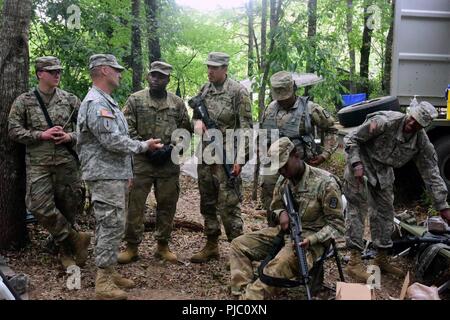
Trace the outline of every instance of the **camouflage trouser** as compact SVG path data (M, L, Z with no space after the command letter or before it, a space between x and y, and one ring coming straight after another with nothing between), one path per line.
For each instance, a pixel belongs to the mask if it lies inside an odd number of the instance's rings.
M96 181L87 181L88 188L91 190L93 209L96 221L95 236L95 262L97 267L104 268L117 264L117 256L121 240L123 236L125 227L125 216L127 208L128 180L98 180Z
M35 215L39 222L53 237L57 243L61 243L68 235L75 221L76 215L82 213L84 206L84 193L81 182L79 170L75 161L69 163L53 166L31 166L27 167L27 188L26 201L27 209Z
M220 224L217 215L219 214L225 229L228 240L230 241L242 234L243 230L243 222L239 203L239 199L234 190L228 184L228 180L222 165L209 165L199 164L197 168L198 172L198 184L201 198L200 209L205 221L205 236L219 236L221 232ZM239 180L240 188L242 182Z
M125 236L124 240L129 243L138 244L142 242L144 230L144 214L146 201L153 185L157 204L156 213L156 228L154 236L156 240L163 241L168 241L172 231L173 220L176 212L176 208L180 190L179 183L179 176L177 175L171 177L157 178L138 174L134 176L133 186L130 193L129 208L127 216Z
M371 238L375 247L382 248L390 248L393 244L391 238L394 227L393 218L394 220L394 195L392 187L381 190L379 186L374 187L368 183L358 183L352 179L346 179L344 182L344 193L348 203L346 218L346 241L348 247L361 250L365 248L363 240L367 213L369 216Z
M278 174L274 174L276 175L262 175L261 178L262 181L261 186L261 199L264 211L265 209L267 213L267 217L268 225L274 227L275 223L272 218L272 210L271 212L270 207L273 197L273 193L275 188L276 182L277 182L280 175Z
M259 278L254 281L254 273L252 261L259 261L265 259L272 249L273 245L273 241L279 232L279 227L274 227L261 230L243 235L233 240L231 244L230 259L231 285L232 294L242 296L242 298L250 300L261 300L269 298L279 292L279 288L269 286L263 283ZM280 278L293 279L298 275L298 262L292 245L289 237L285 237L286 244L280 251L275 258L270 261L264 269L264 273L267 275ZM307 250L307 260L309 269L311 269L316 258L320 256L320 252Z

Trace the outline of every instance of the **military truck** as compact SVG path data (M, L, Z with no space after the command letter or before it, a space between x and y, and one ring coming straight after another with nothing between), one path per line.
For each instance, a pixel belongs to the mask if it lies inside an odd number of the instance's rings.
M364 102L342 109L338 114L340 121L346 128L341 128L341 137L353 129L349 125L359 125L364 119L366 114L380 110L404 110L415 97L419 102L424 100L431 103L438 109L439 117L427 131L429 138L434 145L438 156L439 168L450 192L450 121L447 112L448 99L445 92L450 82L450 0L396 0L391 82L390 91L391 97L384 97ZM422 182L414 165L410 164L396 172L398 183L411 196L417 196L421 189Z

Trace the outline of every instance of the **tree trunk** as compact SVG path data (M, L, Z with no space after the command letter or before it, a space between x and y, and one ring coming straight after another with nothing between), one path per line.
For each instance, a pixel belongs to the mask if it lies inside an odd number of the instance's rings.
M355 79L356 69L356 56L355 49L353 45L351 37L353 32L353 0L347 0L346 24L346 28L348 44L349 52L350 65L349 76L349 84L350 93L352 94L356 93Z
M268 58L271 54L275 45L275 39L276 29L279 23L279 19L281 12L282 0L270 0L270 42L269 49L267 52L266 43L266 36L267 14L267 1L263 0L262 21L261 30L265 30L261 34L261 72L263 72L263 76L258 98L259 106L259 121L261 122L264 109L265 109L265 95L268 79L270 68L270 61L268 61Z
M253 76L254 72L253 67L254 69L254 0L249 0L247 8L248 24L248 70L247 74L250 79Z
M7 121L11 105L16 97L28 90L29 64L29 57L28 40L31 15L31 0L4 0L3 13L0 35L0 244L0 248L21 247L26 242L26 229L24 221L26 211L25 204L25 174L24 147L11 141L8 137L8 126Z
M140 16L141 0L132 0L132 27L131 50L131 64L133 72L132 85L133 93L142 89L142 80L143 70L142 51L141 34L140 23Z
M370 0L364 0L364 26L361 51L360 75L362 82L362 92L366 93L369 97L369 72L370 58L371 46L372 30L368 23L369 15L367 12L368 7L372 4Z
M392 10L391 15L391 23L386 42L385 61L384 69L383 74L382 89L386 95L390 95L391 80L392 60L393 38L394 29L395 11L395 0L392 0L391 3L392 3L391 10Z
M160 60L161 58L161 52L159 40L157 15L158 11L158 0L145 0L146 8L147 12L147 16L148 34L147 33L148 41L148 51L149 63Z
M314 55L315 42L314 37L316 36L317 30L317 0L309 0L308 3L308 34L307 34L310 45L313 47L313 57ZM312 65L312 61L309 59L307 64L306 71L307 72L313 72L315 71Z
M268 53L266 47L267 5L267 0L263 0L261 27L261 66L260 70L263 74L258 100L258 120L260 125L265 107L265 96L269 73L270 71L270 62L268 58L271 54L275 46L275 41L276 29L278 26L281 14L282 0L270 0L270 43ZM252 198L256 201L257 199L257 193L259 176L260 164L259 152L257 152L257 161L254 173L254 181Z
M267 16L268 0L262 0L261 24L261 42L260 57L261 55L260 64L260 71L264 71L266 62L267 46Z
M254 23L254 0L249 0L247 8L248 24L248 72L247 74L249 79L252 80L254 73L254 51L255 43L254 38L255 40ZM258 179L259 167L260 166L256 165L253 175L254 180L253 181L252 199L257 202L258 194L258 185L259 187ZM254 93L250 92L250 99L253 106L253 94ZM256 162L259 163L259 159L258 150L257 151L257 157Z
M308 3L308 40L311 47L312 55L309 56L306 67L306 72L311 73L315 71L313 64L315 56L315 51L316 43L315 38L317 31L317 0L309 0ZM309 96L309 89L307 86L305 89L305 96Z

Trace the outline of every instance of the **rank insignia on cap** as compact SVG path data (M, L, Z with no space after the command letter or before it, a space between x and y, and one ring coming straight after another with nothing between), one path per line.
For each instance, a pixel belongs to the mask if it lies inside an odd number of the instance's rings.
M114 114L110 111L106 109L102 108L101 110L100 108L99 116L102 117L106 118L115 119L115 118Z

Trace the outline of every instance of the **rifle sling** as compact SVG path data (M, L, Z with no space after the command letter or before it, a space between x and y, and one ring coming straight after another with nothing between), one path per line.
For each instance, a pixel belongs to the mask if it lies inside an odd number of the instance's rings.
M260 280L267 285L275 287L288 288L292 288L300 286L306 283L303 281L286 279L284 278L279 278L270 276L264 273L264 269L271 260L273 260L278 253L283 247L285 243L284 240L284 233L281 229L273 241L273 250L269 254L264 261L262 261L258 269L259 277Z
M47 124L50 128L54 127L54 125L49 115L41 96L40 96L39 92L35 88L34 93L38 101L40 108L42 111L46 120ZM75 159L78 165L79 164L80 164L78 156L76 152L67 144L63 144L63 145L66 149Z

